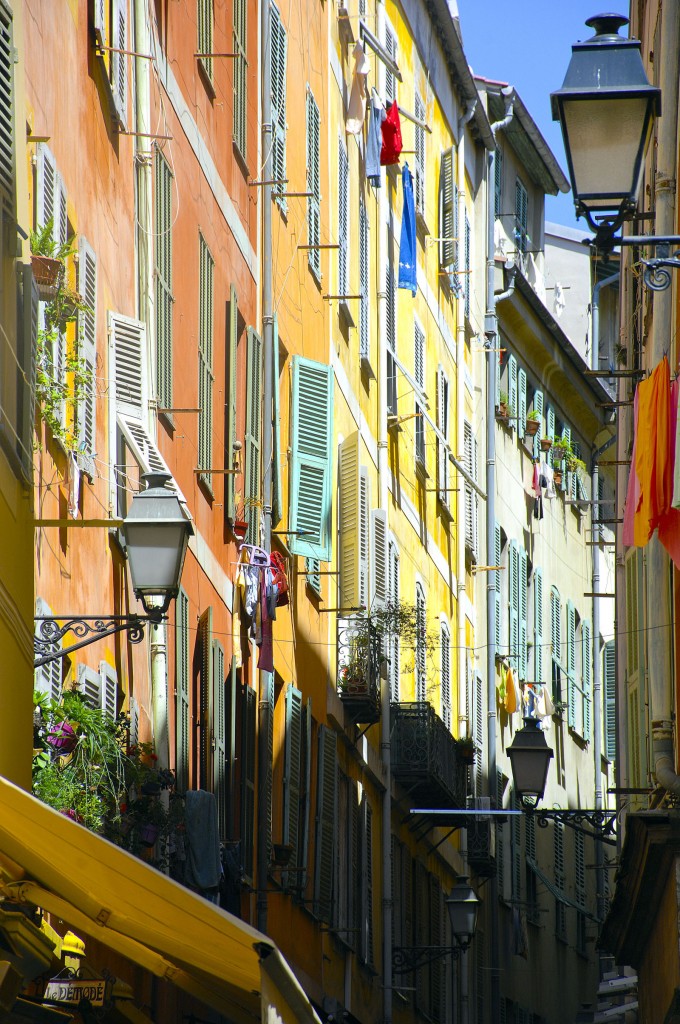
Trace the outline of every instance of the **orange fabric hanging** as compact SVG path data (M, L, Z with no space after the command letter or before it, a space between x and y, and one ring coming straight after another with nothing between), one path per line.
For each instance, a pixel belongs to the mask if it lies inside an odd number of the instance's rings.
M635 512L634 531L634 540L636 547L645 545L662 518L671 506L673 487L673 468L670 445L670 371L668 361L665 356L649 377L638 384L638 431L636 445L635 469L640 483L640 498Z

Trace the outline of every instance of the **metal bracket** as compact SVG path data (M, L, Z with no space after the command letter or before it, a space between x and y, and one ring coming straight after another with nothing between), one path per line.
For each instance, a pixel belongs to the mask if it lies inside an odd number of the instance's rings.
M449 947L441 946L392 947L392 970L395 975L413 972L449 955L455 960L459 959L462 953L468 949L470 942Z
M130 643L140 643L144 637L144 628L147 623L159 624L167 617L159 611L157 615L139 615L67 616L35 616L36 632L34 639L34 669L62 658L76 650L89 645L103 638L124 631L128 631ZM81 640L65 648L56 646L69 631Z

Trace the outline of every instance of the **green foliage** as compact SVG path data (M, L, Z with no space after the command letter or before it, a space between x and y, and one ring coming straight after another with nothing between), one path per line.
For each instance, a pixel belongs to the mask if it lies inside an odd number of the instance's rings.
M540 421L540 413L535 409L531 409L527 414L527 420L536 421Z
M75 235L63 243L56 242L53 236L54 228L54 218L49 218L45 225L31 231L29 243L31 254L45 256L64 261L75 252Z

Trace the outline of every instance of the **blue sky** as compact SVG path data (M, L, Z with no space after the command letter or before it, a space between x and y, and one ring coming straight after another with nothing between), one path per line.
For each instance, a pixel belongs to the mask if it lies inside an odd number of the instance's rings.
M555 155L566 175L567 171L559 124L551 119L549 93L561 87L571 55L571 45L592 35L592 30L585 25L585 20L605 8L627 13L628 3L614 4L613 8L594 0L506 0L457 0L464 47L468 61L475 74L513 84ZM576 222L571 194L546 198L546 220L587 230L585 221Z

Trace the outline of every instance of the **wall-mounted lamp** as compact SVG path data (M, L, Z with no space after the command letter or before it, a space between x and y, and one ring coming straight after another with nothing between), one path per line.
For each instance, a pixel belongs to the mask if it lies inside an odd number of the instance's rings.
M446 956L458 959L469 947L476 930L479 899L468 882L468 878L462 875L445 901L449 915L452 935L456 944L450 947L436 946L394 947L392 953L392 966L394 974L409 973Z

